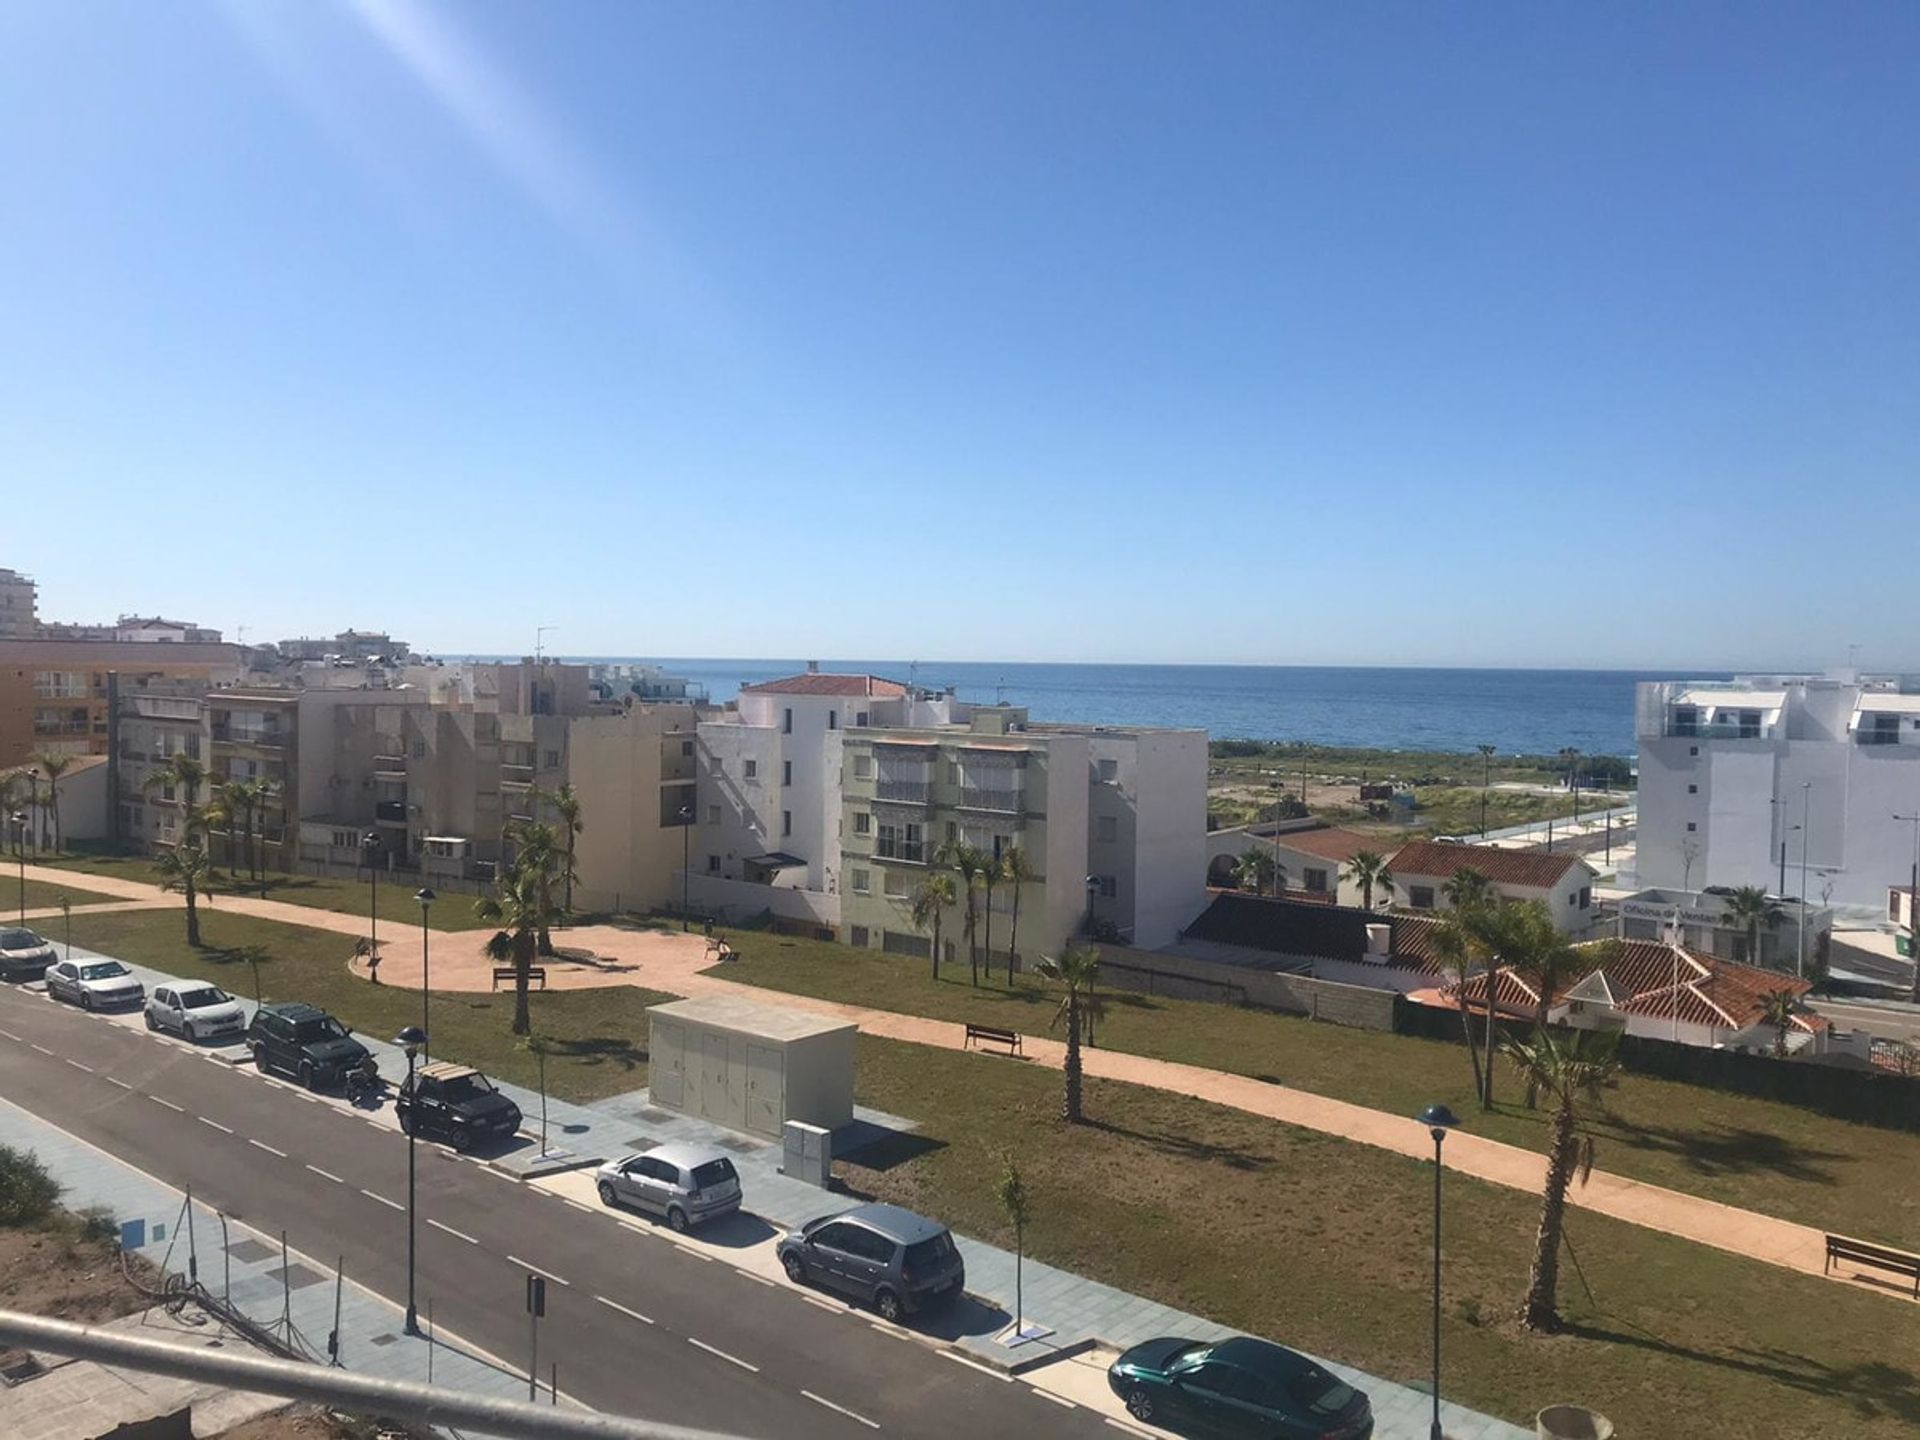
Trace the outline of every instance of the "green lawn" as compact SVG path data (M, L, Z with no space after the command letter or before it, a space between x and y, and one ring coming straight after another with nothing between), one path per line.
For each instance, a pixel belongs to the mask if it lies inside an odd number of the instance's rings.
M1628 1074L1607 1096L1608 1117L1597 1129L1597 1164L1605 1169L1743 1208L1910 1248L1920 1247L1920 1134L1848 1124L1806 1109ZM1411 1115L1434 1100L1450 1105L1476 1134L1544 1151L1545 1117L1513 1102L1484 1114L1474 1102L1469 1058L1463 1045L1330 1025L1268 1012L1114 992L1104 996L1107 1012L1096 1038L1105 1047L1264 1078L1393 1113ZM973 989L965 964L943 967L943 981L931 981L930 964L767 932L729 934L742 958L723 967L726 978L778 990L953 1021L971 1020L1044 1035L1057 1009L1057 995L1034 979ZM1504 1072L1498 1088L1510 1103L1522 1098Z
M419 991L367 984L346 969L351 940L338 934L211 910L201 911L202 948L186 945L180 912L131 912L74 917L74 944L178 975L207 978L238 994L253 996L252 969L234 953L242 946L263 946L270 958L260 966L260 983L265 999L301 999L332 1012L353 1028L386 1040L421 1016ZM646 1006L674 997L633 987L532 993L534 1030L554 1038L562 1048L547 1060L548 1087L555 1096L584 1102L638 1088L646 1084ZM516 1048L510 1029L514 998L505 990L496 995L434 992L430 1024L435 1055L471 1063L490 1075L530 1086L537 1080L536 1058Z
M965 1233L1012 1243L994 1191L1009 1155L1019 1163L1030 1193L1027 1253L1182 1308L1409 1383L1429 1367L1431 1169L1421 1163L1164 1092L1094 1080L1087 1087L1088 1127L1071 1131L1059 1122L1060 1076L1018 1062L863 1038L859 1048L861 1101L924 1121L923 1131L861 1157L882 1169L841 1162L853 1189L937 1215ZM1623 1436L1724 1435L1756 1440L1910 1436L1920 1419L1911 1308L1901 1302L1749 1261L1584 1212L1572 1211L1569 1233L1594 1301L1571 1266L1563 1266L1561 1305L1574 1330L1552 1338L1525 1334L1509 1321L1523 1291L1539 1205L1534 1197L1456 1177L1448 1179L1443 1337L1448 1397L1528 1426L1541 1406L1572 1400L1607 1413Z
M30 910L58 906L64 899L75 906L117 902L121 897L70 885L56 884L28 879L25 883L25 909ZM0 922L19 914L21 888L18 879L0 874ZM43 929L51 925L57 928L59 921L44 919L33 923Z
M214 892L235 894L362 916L369 912L370 887L364 877L356 881L267 872L263 885L222 871L214 883ZM152 857L87 854L65 855L34 862L68 868L79 874L92 874L147 883L158 883ZM419 925L422 909L413 897L421 885L417 875L383 875L378 885L370 888L377 901L377 915L383 924ZM484 927L474 914L475 895L448 891L431 908L431 924L435 930L466 930ZM0 886L0 900L6 896L4 886Z

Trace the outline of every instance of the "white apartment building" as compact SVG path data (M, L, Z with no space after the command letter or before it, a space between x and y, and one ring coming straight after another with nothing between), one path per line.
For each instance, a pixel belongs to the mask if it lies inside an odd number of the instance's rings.
M1847 675L1827 677L1745 677L1733 683L1648 682L1638 686L1636 721L1639 752L1638 875L1643 885L1674 889L1751 885L1798 894L1803 866L1810 901L1884 908L1889 887L1908 883L1915 852L1915 826L1895 817L1920 815L1920 697Z

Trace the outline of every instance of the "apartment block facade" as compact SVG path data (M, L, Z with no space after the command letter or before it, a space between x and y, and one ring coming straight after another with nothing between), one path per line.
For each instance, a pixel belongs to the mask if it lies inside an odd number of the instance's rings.
M112 754L113 719L119 694L154 681L179 680L211 685L238 683L243 671L242 651L235 645L27 639L0 641L0 767L24 762L40 749L69 754Z
M1809 901L1883 909L1889 887L1908 883L1915 852L1915 825L1895 817L1920 815L1920 696L1844 675L1829 677L1750 677L1734 682L1649 682L1638 686L1636 721L1639 755L1638 873L1642 885L1677 890L1749 885L1799 895L1804 866Z
M8 568L0 568L0 641L30 639L39 633L36 603L37 587L32 578Z

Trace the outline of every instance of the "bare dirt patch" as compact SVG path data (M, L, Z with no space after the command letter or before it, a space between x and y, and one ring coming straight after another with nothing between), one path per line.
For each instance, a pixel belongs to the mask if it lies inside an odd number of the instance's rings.
M139 1311L151 1303L123 1275L119 1251L112 1238L88 1235L81 1218L61 1213L40 1226L0 1230L0 1306L40 1316L93 1324ZM133 1274L157 1289L160 1277L145 1261L129 1256L128 1265Z

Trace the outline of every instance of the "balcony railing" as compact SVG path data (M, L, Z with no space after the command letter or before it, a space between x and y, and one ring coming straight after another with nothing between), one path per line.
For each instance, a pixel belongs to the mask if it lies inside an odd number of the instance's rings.
M1749 739L1762 739L1771 738L1770 728L1760 723L1669 721L1664 734L1671 738Z
M926 864L926 847L924 842L907 842L882 837L875 842L874 854L876 858L919 864Z
M1856 732L1857 743L1866 746L1893 745L1901 744L1905 738L1898 730L1885 730L1862 728ZM1915 739L1916 743L1920 743L1920 734L1916 734Z
M271 729L215 725L211 728L213 741L267 748L280 748L284 743L284 733L276 729Z
M908 804L924 805L929 802L931 785L924 781L889 780L881 779L875 783L875 799Z
M509 764L501 764L501 786L524 788L531 787L534 781L535 770L531 765Z
M961 793L960 808L1007 813L1020 813L1024 808L1024 792L1019 789L991 789L972 787L964 787Z

